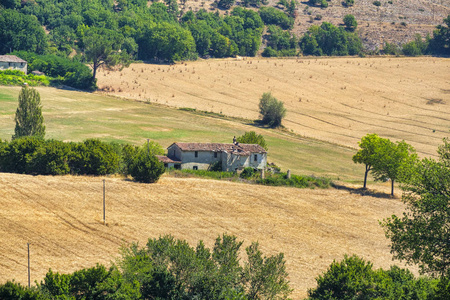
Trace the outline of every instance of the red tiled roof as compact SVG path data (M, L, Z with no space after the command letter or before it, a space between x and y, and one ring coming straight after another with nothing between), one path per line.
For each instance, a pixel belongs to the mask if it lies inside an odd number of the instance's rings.
M26 63L26 61L14 55L0 55L0 62L11 62Z
M166 156L156 155L156 156L160 162L167 163L182 163L179 161L175 161Z
M178 146L182 151L204 151L223 152L227 152L236 154L247 155L251 153L266 153L266 150L257 144L239 144L241 143L233 144L209 143L184 143L178 142L173 144Z

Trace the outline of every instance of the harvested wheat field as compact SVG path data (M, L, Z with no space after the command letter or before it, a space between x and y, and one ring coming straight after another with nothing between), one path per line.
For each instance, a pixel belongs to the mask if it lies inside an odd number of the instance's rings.
M104 92L122 97L163 104L176 107L187 107L250 119L258 119L258 103L263 92L269 92L282 101L287 109L284 125L300 135L351 147L357 147L357 142L368 133L375 133L394 140L404 140L414 146L421 156L433 156L442 139L450 134L450 59L431 57L409 58L383 57L349 58L291 58L287 59L241 58L187 62L171 65L135 64L121 71L103 71L98 73L98 85Z
M141 184L118 178L106 178L106 227L102 222L102 177L72 177L32 176L0 173L0 256L0 283L12 279L25 284L27 280L27 243L31 243L31 280L40 282L49 268L59 272L72 272L78 269L93 266L98 262L108 265L117 257L120 246L137 240L143 245L147 239L169 234L181 239L186 239L193 247L201 238L210 248L218 235L225 233L236 235L247 246L253 241L259 241L264 254L284 253L295 299L305 297L307 289L315 285L315 277L326 270L327 266L335 259L340 260L346 254L357 254L374 262L375 267L389 267L392 263L388 245L378 221L394 213L401 214L403 206L399 199L358 195L347 189L316 190L259 186L211 180L174 178L165 176L156 184Z

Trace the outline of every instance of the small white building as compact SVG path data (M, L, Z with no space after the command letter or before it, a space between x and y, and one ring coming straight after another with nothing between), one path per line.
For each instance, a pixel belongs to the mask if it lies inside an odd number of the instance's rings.
M267 165L267 151L259 145L255 144L242 144L235 142L231 144L211 143L175 143L168 147L168 153L167 158L173 162L173 167L181 169L206 170L215 163L221 162L223 171L235 171L247 167L251 167L255 169L264 169Z
M8 70L6 69L17 70L22 71L26 76L27 72L27 62L24 60L14 55L0 55L0 70Z

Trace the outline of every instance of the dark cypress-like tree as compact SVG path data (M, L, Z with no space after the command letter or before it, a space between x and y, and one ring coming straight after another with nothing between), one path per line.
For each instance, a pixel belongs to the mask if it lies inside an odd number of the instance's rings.
M15 120L16 124L15 129L15 133L12 138L15 139L24 136L35 136L40 138L44 138L45 134L45 130L44 121L42 114L42 108L40 100L40 94L35 89L24 86L20 92L18 100L18 107L16 111Z

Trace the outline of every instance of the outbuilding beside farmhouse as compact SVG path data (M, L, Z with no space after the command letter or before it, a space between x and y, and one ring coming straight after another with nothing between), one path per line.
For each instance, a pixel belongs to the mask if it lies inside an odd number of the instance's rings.
M22 71L26 76L27 72L27 62L24 60L14 55L0 55L0 70L8 70L6 69L17 70Z
M168 148L168 154L166 158L159 157L160 161L164 162L166 166L181 169L206 170L213 164L220 162L223 171L235 171L247 167L251 167L255 169L264 169L267 165L267 151L259 145L255 144L242 144L235 142L231 144L213 143L178 143L171 144Z

